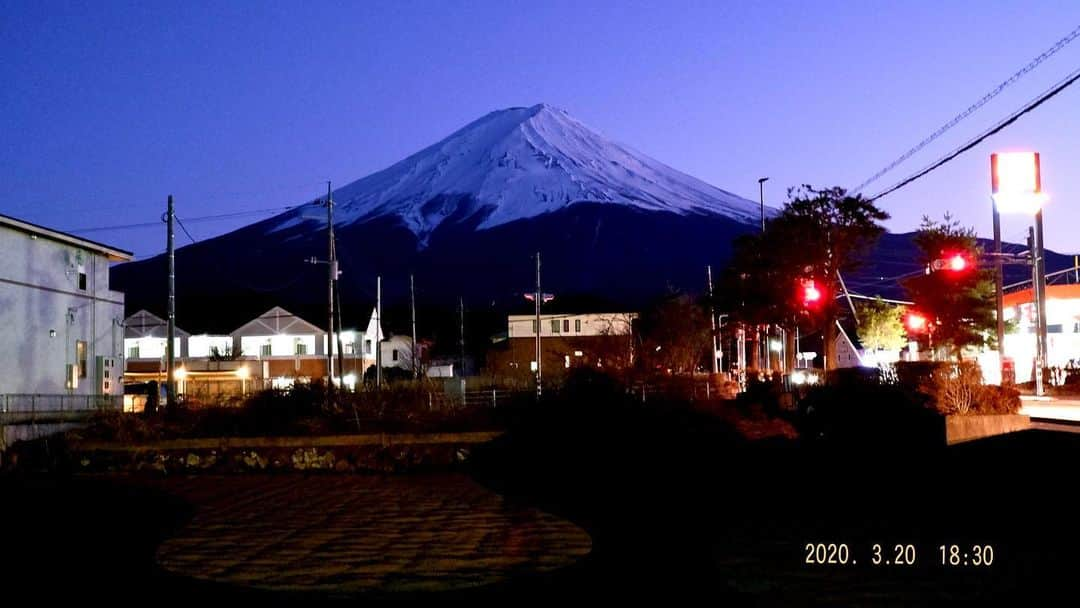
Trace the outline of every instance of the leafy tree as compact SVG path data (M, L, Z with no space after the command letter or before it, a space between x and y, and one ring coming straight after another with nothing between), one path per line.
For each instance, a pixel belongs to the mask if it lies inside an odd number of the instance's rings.
M788 191L789 200L778 216L768 221L763 234L744 237L735 241L733 259L722 280L726 308L733 311L733 319L748 324L775 323L790 330L797 326L808 330L821 329L824 333L826 366L833 368L836 362L836 321L840 314L840 307L835 297L840 290L838 273L854 271L860 266L865 255L885 230L879 223L889 218L888 214L860 195L850 195L840 187L818 189L805 185ZM821 299L811 307L805 307L799 295L799 283L811 279L821 292Z
M669 369L676 373L690 373L696 369L706 352L711 338L707 312L701 303L684 294L672 294L662 299L643 315L641 326L643 348L642 359L648 366Z
M902 284L918 311L925 315L932 326L934 346L948 347L959 360L965 348L993 345L995 318L994 289L994 273L992 268L980 268L977 263L982 253L973 229L964 227L947 213L940 223L925 217L913 241L920 250L920 262L930 267L934 260L959 253L971 262L963 271L937 270L908 279ZM920 341L925 344L931 336L921 334Z
M856 307L859 321L857 331L859 339L865 349L872 350L900 350L907 342L905 329L902 320L905 308L901 306L896 306L886 303L880 297L874 300L863 302Z

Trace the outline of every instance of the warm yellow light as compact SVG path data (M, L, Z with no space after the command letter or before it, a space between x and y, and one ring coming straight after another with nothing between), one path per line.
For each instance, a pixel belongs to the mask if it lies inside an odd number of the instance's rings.
M1048 199L1042 191L1039 154L1035 152L1011 152L991 154L992 182L992 193L999 212L1035 214Z
M250 369L246 366L241 366L235 370L235 374L238 378L243 379L247 379L250 375Z
M184 367L180 367L174 370L174 379L180 381L184 380L187 375L187 371Z

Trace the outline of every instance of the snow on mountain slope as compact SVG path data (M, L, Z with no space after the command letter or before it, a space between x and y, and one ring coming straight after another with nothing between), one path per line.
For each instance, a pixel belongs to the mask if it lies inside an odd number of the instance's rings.
M335 224L346 224L396 214L423 241L446 218L479 220L478 230L554 211L578 202L616 203L682 214L717 214L748 223L757 222L760 212L758 204L710 185L599 135L562 111L544 103L527 108L512 108L490 113L435 144L387 168L335 190ZM299 209L282 215L274 230L292 226L312 216Z

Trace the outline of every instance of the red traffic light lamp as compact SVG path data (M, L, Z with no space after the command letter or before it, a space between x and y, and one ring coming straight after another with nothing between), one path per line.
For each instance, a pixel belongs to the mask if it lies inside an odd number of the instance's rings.
M804 306L808 307L815 306L821 301L822 297L821 291L816 285L815 281L812 279L804 279L801 283L801 298Z
M912 312L907 314L905 321L905 325L910 332L916 333L920 333L927 330L928 326L928 320L922 313Z
M972 265L972 261L964 253L955 253L943 254L942 258L935 259L931 264L931 269L936 271L941 270L947 270L954 273L964 272Z

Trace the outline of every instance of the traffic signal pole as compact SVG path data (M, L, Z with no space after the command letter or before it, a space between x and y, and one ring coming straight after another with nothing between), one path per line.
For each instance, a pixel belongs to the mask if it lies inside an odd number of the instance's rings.
M1002 372L1002 378L1004 381L1004 364L1005 360L1004 343L1003 280L1003 269L1000 213L996 201L993 201L993 219L995 284L996 328L997 349L999 354L999 367Z
M1038 311L1038 325L1039 339L1037 343L1038 352L1037 357L1038 366L1037 373L1037 396L1044 396L1043 378L1044 370L1048 365L1048 328L1046 314L1046 282L1045 253L1043 235L1043 217L1041 209L1035 214L1035 232L1034 236L1036 252L1035 262L1036 268L1035 287Z

